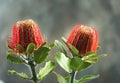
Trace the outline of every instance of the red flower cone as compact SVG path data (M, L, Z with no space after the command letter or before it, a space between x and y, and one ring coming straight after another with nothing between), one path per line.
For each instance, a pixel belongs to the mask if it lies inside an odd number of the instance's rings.
M76 47L79 51L79 53L81 56L85 56L87 52L91 52L89 51L96 52L97 51L98 43L98 32L93 28L87 26L81 25L76 25L71 32L67 40L67 43L69 43Z
M13 26L12 35L8 40L8 46L14 50L15 52L19 52L19 49L18 51L17 47L19 44L24 47L25 51L26 49L28 44L33 43L37 46L35 47L38 48L42 43L43 45L44 41L41 34L39 26L36 24L38 23L36 23L32 20L26 20L22 21L19 21Z

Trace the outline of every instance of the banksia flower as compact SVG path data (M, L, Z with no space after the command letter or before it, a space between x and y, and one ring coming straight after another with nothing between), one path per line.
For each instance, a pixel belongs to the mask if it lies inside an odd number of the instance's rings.
M90 51L95 52L96 52L98 45L98 32L93 28L87 26L81 25L76 25L71 32L67 40L67 43L69 43L76 47L79 51L79 54L82 56L86 56L87 51L88 52L92 52Z
M36 46L37 49L42 43L43 45L44 41L41 34L39 27L37 24L38 23L36 23L32 20L25 20L23 21L19 21L13 26L12 33L11 37L9 38L7 42L8 42L8 46L12 49L14 50L12 51L19 52L17 48L18 45L20 45L26 50L28 44L30 43L34 43Z

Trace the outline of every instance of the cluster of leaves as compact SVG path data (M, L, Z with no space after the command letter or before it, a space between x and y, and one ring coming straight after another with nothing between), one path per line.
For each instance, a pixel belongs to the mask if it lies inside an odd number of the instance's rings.
M92 75L86 75L81 78L82 79L76 80L75 78L74 83L83 83L89 81L93 79L95 79L99 77L99 75L94 75L96 76ZM60 83L70 83L71 78L70 75L65 77L64 77L61 75L55 72L54 71L55 75L56 73L57 79L59 82Z
M93 64L97 62L98 62L99 58L105 56L105 54L99 55L98 55L94 52L88 52L86 55L88 56L80 57L79 51L73 46L74 45L68 44L66 42L66 41L63 37L62 39L65 44L67 44L67 47L69 47L70 51L68 52L68 50L67 50L65 45L59 41L57 40L56 39L55 44L60 51L61 52L57 52L55 55L55 59L62 69L63 68L66 72L71 73L73 72L71 71L80 71L84 70L89 67ZM81 79L77 80L75 78L74 83L83 83L87 81L90 81L91 80L99 77L99 75L94 75L96 76L92 75L85 75L87 76L83 76ZM64 77L61 75L55 72L54 72L57 76L57 78L59 82L60 83L70 83L70 75L66 77ZM71 53L73 57L71 57L69 56L69 52L71 52Z
M12 52L14 53L9 52L11 53L8 52L7 59L8 60L13 63L18 64L23 64L23 63L28 65L30 66L29 64L30 60L33 64L33 66L37 66L37 65L41 64L46 61L46 60L49 55L50 50L54 47L54 44L52 44L48 46L46 46L46 43L42 44L39 48L35 49L35 44L31 43L27 46L27 48L25 52L24 50L24 48L20 45L18 45L19 52L20 51L21 51L25 53L18 53L20 54L16 53ZM44 67L42 68L40 68L40 69L37 75L36 75L38 80L42 80L55 68L56 64L52 61L47 61L49 62L46 62ZM14 75L20 76L21 78L26 79L32 80L32 78L25 73L22 72L20 73L14 70L8 70L8 73Z
M35 66L41 64L46 61L46 60L49 55L49 53L54 46L56 46L59 50L60 51L55 54L55 59L56 61L60 66L63 69L68 73L69 73L69 75L65 77L55 72L53 72L57 77L59 83L70 83L71 79L71 74L72 72L81 71L86 69L92 65L93 64L97 62L98 62L99 58L100 58L106 55L102 54L103 55L98 55L94 52L88 52L85 57L80 57L79 51L72 45L67 43L66 42L65 38L62 38L63 42L61 42L57 40L55 40L54 44L52 44L48 46L46 46L46 43L42 44L39 48L35 49L35 44L31 43L28 45L26 50L20 45L18 45L18 49L23 53L17 53L19 54L12 52L14 53L10 52L10 54L8 51L7 59L13 63L18 64L22 64L22 63L26 64L30 66L29 62L33 61L32 62L32 65ZM45 66L39 69L39 71L36 76L38 80L43 80L49 73L53 71L53 70L56 66L55 62L51 61L47 61L49 62L46 62ZM99 75L86 75L84 76L78 80L74 79L74 83L83 83L99 77ZM32 80L32 78L25 73L22 72L20 73L14 70L8 70L9 74L16 75L17 75L24 79Z

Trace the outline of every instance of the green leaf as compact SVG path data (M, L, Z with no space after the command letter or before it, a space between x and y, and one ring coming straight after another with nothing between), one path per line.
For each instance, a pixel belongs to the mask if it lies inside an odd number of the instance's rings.
M26 73L20 72L22 73L19 73L14 70L8 70L8 73L12 75L16 75L24 79L29 79L29 78Z
M55 40L55 42L54 42L56 47L62 52L66 55L67 55L67 50L65 49L68 49L64 46L65 45L60 42L61 41Z
M20 56L16 54L8 54L7 56L7 60L8 60L13 63L20 64L24 62L22 59L21 57L20 59Z
M23 46L19 44L17 47L19 51L23 52L24 51L25 51Z
M26 52L28 54L32 54L34 50L35 46L35 44L34 43L30 43L27 47Z
M69 83L69 81L70 77L66 77L66 78L59 74L55 72L53 73L56 74L58 82L61 83Z
M49 54L47 53L51 50L49 48L40 46L34 53L34 58L35 62L39 64L45 61L47 58Z
M74 57L75 56L79 56L79 52L76 48L76 46L75 48L72 44L68 43L70 49Z
M70 74L69 76L65 77L66 82L69 83L70 83L71 78Z
M84 60L86 62L90 63L94 63L98 62L98 59L107 55L104 54L98 55L97 56L95 52L91 52L86 54L88 55L86 56L85 56L81 59Z
M49 49L50 49L54 48L55 44L53 43L49 45Z
M56 66L56 64L54 62L50 61L48 62L46 62L45 67L40 69L39 74L36 76L40 79L44 79Z
M67 57L62 53L58 52L57 54L56 52L55 58L58 64L66 71L70 73L71 73L72 70L71 70L69 66L70 64L70 59Z
M93 76L95 75L87 75L83 77L76 83L82 83L95 79L99 77L99 75Z
M70 68L75 71L80 71L84 69L85 69L91 65L91 64L82 60L80 59L82 58L77 57L73 57L71 60L70 64Z

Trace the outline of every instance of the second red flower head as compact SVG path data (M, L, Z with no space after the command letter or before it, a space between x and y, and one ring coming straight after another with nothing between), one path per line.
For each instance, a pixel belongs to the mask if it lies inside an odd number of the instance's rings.
M98 43L98 31L97 33L96 29L83 25L76 25L71 32L67 40L67 43L69 43L76 47L79 51L79 54L83 56L85 56L87 52L92 52L90 51L95 52L97 51Z

